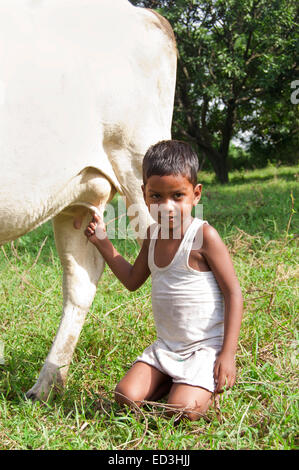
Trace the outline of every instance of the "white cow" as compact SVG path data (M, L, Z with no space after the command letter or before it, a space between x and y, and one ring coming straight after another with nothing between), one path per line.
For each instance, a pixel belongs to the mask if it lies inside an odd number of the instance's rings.
M144 153L151 144L170 137L176 70L176 51L174 35L167 21L152 11L132 6L127 0L0 0L0 244L6 243L32 230L48 220L53 219L56 244L63 268L63 312L59 329L36 384L26 394L33 399L46 399L53 384L59 387L65 384L68 369L86 315L93 300L98 282L104 267L104 262L92 244L88 243L83 233L91 215L88 207L94 206L101 212L117 190L124 195L128 204L138 204L145 222L147 215L141 192L141 164Z

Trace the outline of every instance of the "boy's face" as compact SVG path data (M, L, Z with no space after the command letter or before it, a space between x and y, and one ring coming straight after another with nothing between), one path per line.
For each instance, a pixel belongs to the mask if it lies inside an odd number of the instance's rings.
M163 226L167 224L170 230L172 230L177 227L182 227L184 222L190 219L192 208L199 202L201 195L201 185L199 184L194 187L190 181L185 176L179 175L166 175L164 176L154 175L149 177L145 185L142 186L143 193L145 202L154 220Z

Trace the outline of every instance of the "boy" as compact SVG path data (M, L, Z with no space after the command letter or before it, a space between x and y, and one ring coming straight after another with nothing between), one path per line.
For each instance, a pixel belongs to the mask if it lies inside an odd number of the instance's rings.
M139 356L130 369L116 387L116 400L121 404L129 404L133 401L139 404L144 400L157 400L169 392L168 403L171 407L182 410L183 414L193 421L208 410L212 393L220 393L224 386L232 388L236 377L235 357L242 315L242 293L228 251L216 230L205 221L191 217L192 208L199 202L201 195L201 185L197 183L198 159L191 147L182 141L160 141L148 149L143 162L143 182L142 189L145 202L157 223L149 227L138 256L133 266L117 252L106 235L104 222L95 215L85 232L90 242L94 243L118 279L130 290L135 290L141 286L151 273L152 279L152 303L158 339ZM202 243L193 243L200 238L202 234Z

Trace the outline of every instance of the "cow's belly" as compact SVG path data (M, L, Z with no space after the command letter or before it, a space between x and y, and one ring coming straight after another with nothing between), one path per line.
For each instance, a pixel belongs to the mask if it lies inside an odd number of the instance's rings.
M19 190L17 181L12 181L10 187L0 187L0 245L14 239L32 230L63 211L74 218L74 224L78 223L83 214L90 208L96 207L100 212L104 209L105 204L113 197L115 190L107 178L98 171L92 168L87 168L74 177L63 186L50 188L45 188L29 185L26 188L26 183L22 182L22 190Z

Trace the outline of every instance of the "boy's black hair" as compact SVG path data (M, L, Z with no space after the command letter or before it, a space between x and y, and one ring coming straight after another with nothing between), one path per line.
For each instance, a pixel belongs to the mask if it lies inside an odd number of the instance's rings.
M175 140L165 140L159 142L148 149L143 160L143 183L146 184L147 180L150 176L157 175L161 176L170 175L184 175L193 185L195 187L197 183L197 175L199 164L197 155L190 145L186 142Z

